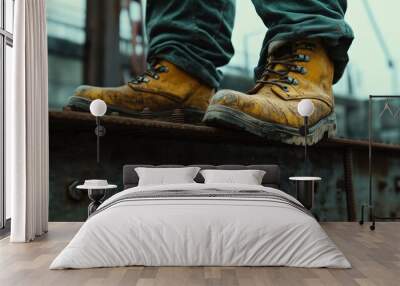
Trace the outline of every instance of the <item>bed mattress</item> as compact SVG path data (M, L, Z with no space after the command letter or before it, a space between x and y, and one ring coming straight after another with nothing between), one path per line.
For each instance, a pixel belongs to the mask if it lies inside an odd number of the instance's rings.
M351 268L350 264L343 254L331 240L311 214L294 198L279 190L262 186L229 184L194 184L184 184L134 187L119 193L106 200L84 224L72 240L51 264L50 269L109 267L136 265L153 266L277 266Z

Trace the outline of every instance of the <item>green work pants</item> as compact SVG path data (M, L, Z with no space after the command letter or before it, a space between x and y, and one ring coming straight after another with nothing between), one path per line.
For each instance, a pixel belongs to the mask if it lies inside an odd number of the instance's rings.
M149 42L149 60L158 58L168 60L208 85L217 88L222 77L221 73L217 68L227 64L235 52L231 41L235 12L235 0L147 0L146 19L146 26ZM335 66L334 82L338 81L342 75L348 60L347 52L353 39L353 32L349 26L344 20L344 16L347 6L347 0L252 0L258 14L268 29L265 36L260 54L258 65L255 69L255 78L259 77L263 71L266 63L268 48L271 42L280 40L287 41L311 38L322 38L327 51ZM236 25L246 25L246 22L241 22Z

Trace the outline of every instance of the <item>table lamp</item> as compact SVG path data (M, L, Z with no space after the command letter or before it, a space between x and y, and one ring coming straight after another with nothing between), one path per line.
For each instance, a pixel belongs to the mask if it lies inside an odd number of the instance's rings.
M105 115L106 111L107 111L107 107L106 103L102 100L101 99L97 99L93 101L92 101L90 105L90 111L92 115L96 117L96 124L95 133L97 137L97 163L100 163L100 137L104 136L106 132L106 131L105 127L100 124L100 117L104 115Z
M303 136L304 133L304 152L305 168L307 168L307 144L308 124L308 118L313 114L314 110L314 105L311 99L302 99L298 104L297 108L298 112L304 119L304 125L300 132Z

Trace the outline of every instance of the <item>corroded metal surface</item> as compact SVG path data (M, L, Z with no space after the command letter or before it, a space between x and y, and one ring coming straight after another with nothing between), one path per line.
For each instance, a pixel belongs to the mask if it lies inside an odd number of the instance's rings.
M184 135L200 137L207 139L211 138L216 140L225 139L225 140L244 141L255 143L279 145L282 143L272 141L242 132L223 129L207 126L201 124L197 125L162 121L147 119L140 119L118 116L106 116L102 118L102 122L108 126L118 128L126 128L132 130L139 131L163 133L168 133L172 132L177 135ZM66 111L62 112L56 111L48 113L51 121L58 124L72 124L74 123L90 125L94 123L94 118L91 114L82 112ZM354 148L368 148L368 140L358 140L339 138L324 139L317 147ZM376 142L373 145L374 150L391 151L400 152L400 145L380 143Z
M101 138L101 165L96 165L96 138L94 134L95 120L90 114L75 112L50 112L50 221L80 221L85 219L88 202L86 193L80 196L74 194L71 184L91 178L103 178L118 185L122 191L122 165L127 164L280 164L282 171L282 190L294 195L295 187L287 178L296 175L304 175L303 169L304 149L300 147L273 142L244 133L198 125L192 125L141 119L135 119L116 116L107 116L102 119L102 123L107 129L107 135ZM352 220L358 215L359 205L367 200L368 172L368 142L343 139L329 139L309 148L309 152L312 174L323 178L316 194L315 211L322 221L343 220ZM378 206L386 205L378 216L392 216L400 214L400 209L396 184L400 167L400 150L399 145L375 144L374 154L376 170L374 185L377 191L376 202ZM346 150L352 151L352 164L349 155L345 155Z

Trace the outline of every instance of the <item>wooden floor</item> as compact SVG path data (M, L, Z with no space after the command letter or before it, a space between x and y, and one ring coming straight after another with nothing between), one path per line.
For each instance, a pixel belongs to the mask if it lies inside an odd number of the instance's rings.
M10 244L7 237L0 241L0 286L35 285L71 286L80 285L133 285L142 286L165 285L169 286L192 285L260 286L265 285L366 285L380 285L385 286L400 285L400 223L378 223L376 231L372 232L368 229L368 225L360 226L356 223L322 223L324 228L350 261L354 268L348 270L332 269L311 269L280 267L133 267L78 270L48 270L48 266L81 226L81 223L51 223L49 233L43 237L29 244Z

